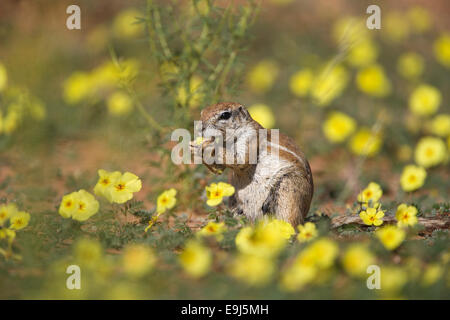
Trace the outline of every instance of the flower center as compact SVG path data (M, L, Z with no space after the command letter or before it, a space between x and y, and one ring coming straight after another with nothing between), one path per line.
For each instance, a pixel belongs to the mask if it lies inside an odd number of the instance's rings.
M85 209L86 207L85 203L80 203L79 206L79 210L81 210L81 211Z
M102 179L101 183L104 185L108 185L110 182L108 178L103 178L105 179Z
M427 149L425 153L427 157L432 157L434 154L434 150L430 148L427 148Z
M116 187L117 191L121 191L125 189L125 184L121 183L117 184Z

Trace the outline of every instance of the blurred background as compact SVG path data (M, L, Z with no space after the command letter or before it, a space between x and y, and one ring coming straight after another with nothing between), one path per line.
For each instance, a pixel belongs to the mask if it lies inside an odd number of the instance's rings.
M136 197L148 211L154 208L157 194L170 187L176 187L180 195L175 214L188 214L193 227L212 212L202 201L204 187L211 181L226 181L226 174L215 178L200 166L175 166L170 159L172 130L179 127L193 131L193 120L198 119L201 109L218 101L237 101L248 107L253 117L266 127L277 128L295 139L309 159L315 182L315 194L310 213L344 214L354 202L357 194L371 181L377 181L382 187L387 208L400 201L415 201L424 212L430 212L437 203L448 203L450 187L449 153L450 143L449 69L450 65L450 3L444 0L422 1L376 1L381 9L381 30L366 29L366 9L374 1L268 0L261 2L241 1L173 1L153 1L160 11L149 11L149 1L51 1L1 0L0 6L0 199L17 201L25 209L43 216L38 229L51 222L62 196L75 188L90 188L97 179L97 170L101 168L133 172L143 179L143 189ZM427 180L413 194L401 184L402 171L411 163L427 168ZM81 8L81 30L68 30L66 8L75 3ZM417 146L421 143L435 155L429 156ZM34 255L30 265L42 260ZM13 295L23 295L19 288Z

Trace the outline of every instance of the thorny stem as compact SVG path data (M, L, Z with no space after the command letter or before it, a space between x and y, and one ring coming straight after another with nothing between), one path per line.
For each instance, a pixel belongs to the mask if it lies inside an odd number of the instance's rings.
M223 84L226 80L228 74L233 64L236 57L236 51L233 51L230 55L228 59L228 61L220 77L220 80L219 80L214 93L217 95L219 93L219 89L221 88Z
M244 22L240 33L232 32L231 37L227 42L220 41L223 29L228 27L233 28L232 9L233 5L231 0L217 19L212 21L206 17L202 17L202 27L198 36L194 38L190 37L193 26L193 21L198 21L189 16L182 20L172 15L173 11L169 10L169 17L172 21L178 38L183 43L183 51L179 56L172 51L167 35L172 33L166 31L162 22L161 10L155 5L154 0L147 0L147 25L150 47L158 65L158 71L164 87L172 94L176 94L175 90L183 86L186 96L183 107L189 106L193 97L198 92L192 92L191 81L192 77L203 66L209 71L204 76L206 81L194 91L202 91L206 88L210 88L213 99L217 99L222 92L228 76L232 69L240 49L238 45L246 30L253 24L259 10L259 6L254 7L255 1L250 1L254 9L246 10L239 23ZM175 63L180 69L178 73L182 76L176 81L165 79L161 65L167 62ZM216 48L228 53L221 56L217 63L211 63L205 57L206 51L215 52ZM197 17L203 16L194 2L194 8ZM189 109L181 108L189 119ZM182 53L190 55L190 62ZM180 58L179 62L174 60ZM142 108L138 106L142 113Z
M147 1L153 9L149 9L154 12L153 13L153 20L154 18L156 32L160 41L163 52L167 60L171 60L172 54L167 43L167 41L162 27L160 14L158 9L155 5L154 7L153 4L151 0Z
M135 104L139 111L142 115L147 120L149 124L160 132L164 130L164 129L147 111L142 104L140 100L139 100L135 91L131 86L125 86L125 88L130 96L132 97Z
M150 125L160 132L164 130L164 129L147 111L144 107L139 99L137 94L133 86L128 79L123 79L122 75L124 71L119 62L115 53L111 47L110 50L113 62L118 69L120 73L120 84L126 91L133 101L138 110L141 114L148 122Z

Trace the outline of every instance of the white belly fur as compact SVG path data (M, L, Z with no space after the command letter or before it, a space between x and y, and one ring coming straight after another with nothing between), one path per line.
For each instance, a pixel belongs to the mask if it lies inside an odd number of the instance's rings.
M231 182L235 188L236 192L236 198L238 205L242 207L244 215L246 215L251 221L261 217L263 213L262 208L264 202L268 197L273 185L277 182L278 178L282 176L292 164L292 163L281 158L269 154L260 158L256 166L254 176L242 179L242 176L233 175Z

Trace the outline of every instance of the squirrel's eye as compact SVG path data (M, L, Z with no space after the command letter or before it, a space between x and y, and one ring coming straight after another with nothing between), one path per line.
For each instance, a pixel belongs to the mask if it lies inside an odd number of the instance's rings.
M231 112L227 111L226 111L222 113L221 113L219 117L219 120L228 120L231 116Z

